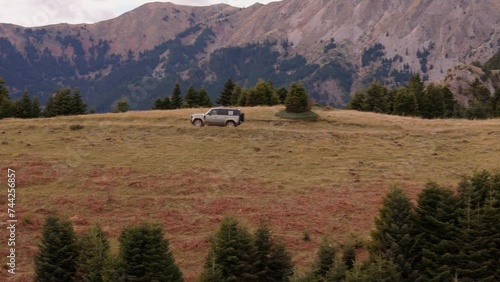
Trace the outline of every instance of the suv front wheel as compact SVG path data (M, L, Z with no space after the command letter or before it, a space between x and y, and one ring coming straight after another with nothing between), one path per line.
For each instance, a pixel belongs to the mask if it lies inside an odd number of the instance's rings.
M196 119L195 121L194 119L193 125L196 127L203 127L203 123L200 119Z

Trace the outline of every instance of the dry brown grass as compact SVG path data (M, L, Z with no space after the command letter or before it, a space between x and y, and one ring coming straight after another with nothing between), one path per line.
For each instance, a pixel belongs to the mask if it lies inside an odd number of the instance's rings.
M499 169L500 156L500 120L477 121L457 120L423 120L349 111L317 111L322 120L315 123L282 121L274 115L281 107L244 109L248 121L239 128L194 128L188 122L189 115L206 109L166 111L134 112L32 120L0 120L0 166L3 172L8 166L18 171L18 193L16 209L19 217L27 219L18 231L18 274L11 281L29 281L33 273L33 260L45 216L51 209L69 218L79 233L98 221L110 235L116 252L117 239L122 227L145 220L163 223L175 255L188 281L194 281L200 272L208 246L207 238L215 231L224 216L232 215L253 228L264 218L292 252L299 271L309 264L322 237L329 236L341 241L353 235L367 238L382 197L391 185L400 185L414 198L429 179L451 186L455 185L461 176L480 169ZM311 233L312 242L302 242L303 231ZM82 125L83 129L71 130L70 125ZM0 256L5 257L7 248L1 247ZM5 205L6 197L3 191L0 203ZM0 240L1 246L6 246L5 235ZM0 275L5 278L5 268Z

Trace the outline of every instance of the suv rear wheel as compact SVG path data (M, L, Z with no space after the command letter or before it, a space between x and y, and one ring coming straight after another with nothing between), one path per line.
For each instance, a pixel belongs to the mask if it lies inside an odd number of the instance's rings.
M203 127L203 123L200 119L196 119L195 121L194 119L193 125L196 127Z
M235 123L233 121L229 121L226 123L226 127L235 127Z

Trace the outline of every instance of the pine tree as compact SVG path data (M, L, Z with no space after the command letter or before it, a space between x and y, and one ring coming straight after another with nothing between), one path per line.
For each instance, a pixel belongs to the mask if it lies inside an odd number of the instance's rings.
M230 105L233 106L237 106L239 101L240 95L241 97L242 90L241 86L238 84L237 83L234 87L233 91L231 93Z
M200 104L201 107L213 107L213 104L208 94L208 93L204 87L202 87L199 92Z
M348 270L352 269L353 268L356 261L356 250L353 243L348 242L343 248L343 250L342 259Z
M224 106L229 106L231 103L231 96L235 86L230 77L226 82L222 91L221 92L219 97L216 102L217 102L217 104Z
M368 111L380 113L387 113L387 95L388 89L376 82L372 82L372 84L366 89L365 110Z
M274 105L277 103L277 99L273 99L273 94L274 90L268 83L261 79L260 78L255 87L255 104L258 105Z
M0 77L0 119L5 118L11 116L10 113L10 104L11 104L9 92L7 88L8 87L4 87L5 83L4 79Z
M201 103L200 104L200 99L199 94L194 87L195 86L190 85L187 91L185 96L184 101L186 107L191 108L199 107Z
M250 107L258 106L257 105L256 96L257 96L255 88L250 88L248 89L244 89L243 92L245 94L243 94L246 98L245 106Z
M424 100L428 101L427 108L422 117L431 119L436 118L443 118L445 115L445 103L442 88L432 83L427 86L427 87L424 93L425 98Z
M98 224L92 228L79 240L80 250L80 254L78 260L77 274L78 280L89 282L103 282L104 267L108 259L110 246L106 235Z
M420 74L415 74L410 81L407 87L407 91L412 94L415 98L417 103L417 107L418 111L419 111L425 107L426 102L424 98L424 84L421 79ZM419 112L414 115L420 115L423 113Z
M180 271L169 248L169 243L164 237L162 226L156 225L143 224L136 227L128 227L123 230L119 238L120 246L119 255L121 263L120 270L126 281L167 281L172 282L183 281L182 273Z
M166 96L163 100L162 109L169 110L169 109L173 109L172 100L170 96Z
M75 233L71 222L60 220L55 214L50 214L46 219L43 229L43 235L39 247L39 251L35 256L35 276L34 280L38 282L53 281L71 281L75 278L79 250Z
M307 93L303 85L297 85L296 83L292 83L291 87L286 99L285 104L287 112L296 113L302 113L306 112L310 110L309 105L309 98Z
M286 88L284 87L282 87L278 89L276 93L280 101L280 104L285 104L286 99L288 92Z
M126 98L122 98L116 102L113 109L113 113L121 113L126 112L130 109L129 108L128 102Z
M289 281L289 277L293 274L293 266L290 255L286 250L284 246L277 244L271 236L271 233L269 229L266 225L261 225L256 231L254 236L255 240L256 257L255 258L255 267L258 279L258 280L263 282L267 281L271 282L276 281Z
M456 116L455 112L458 105L458 103L454 96L454 95L448 87L443 87L441 91L442 91L442 94L444 102L444 117L446 118L450 118Z
M155 110L160 110L164 109L163 102L164 101L160 98L157 98L155 101L152 109Z
M492 116L495 117L500 117L500 89L499 87L496 91L494 96L492 100L492 107L491 105L492 111Z
M29 94L27 90L26 89L23 93L21 100L17 103L17 112L16 117L21 118L30 118L32 117L31 112L32 114L32 103Z
M80 92L79 88L75 88L75 90L74 90L71 102L71 114L74 115L82 115L86 113L87 109L87 105L84 103L83 102L81 94L80 96Z
M36 95L33 99L32 103L31 116L31 117L35 118L39 118L41 115L42 110L41 107L40 102L37 96Z
M55 105L54 96L50 95L48 99L45 106L43 111L42 114L45 117L53 117L57 115Z
M171 109L180 109L183 103L183 99L181 95L181 91L179 83L177 82L172 93L171 100Z
M419 274L413 269L414 262L417 256L416 243L414 236L414 217L413 206L408 198L400 188L392 188L383 200L383 205L379 212L379 216L375 220L375 229L371 234L372 241L370 249L370 255L373 259L378 257L388 260L392 260L397 266L403 280L406 281L415 281Z
M459 225L460 211L457 198L450 189L443 188L433 182L429 182L426 187L418 196L416 211L416 216L417 246L421 253L421 261L414 264L419 268L421 281L451 281L452 277L456 274L458 265L457 260L460 248L456 243L456 239L459 234Z
M323 240L316 255L315 261L314 261L312 269L313 276L318 280L325 279L328 273L334 266L335 259L336 255L336 250L327 240Z
M406 88L398 88L396 91L394 105L393 114L405 116L417 116L419 111L418 110L418 103L414 92L410 91Z
M334 260L334 262L333 266L329 271L326 276L326 281L333 281L338 282L345 281L348 270L347 267L341 257L342 256L336 256Z
M347 108L352 110L363 111L364 111L365 107L366 95L366 91L362 90L360 90L355 93L350 103Z
M238 99L238 106L248 106L248 104L247 103L249 90L247 89L242 89L240 96Z
M385 259L381 257L374 257L368 262L363 266L362 275L362 281L392 282L409 281L401 277L398 267L393 261L389 259Z
M59 115L71 115L71 107L72 101L71 92L71 88L68 87L63 89L59 89L56 91L56 95L54 97L54 112L56 116Z
M462 211L460 234L456 241L461 245L459 259L458 277L464 282L481 281L500 281L500 256L500 174L492 174L487 171L480 171L469 177L464 177L459 184L458 193Z
M250 233L245 228L241 227L236 219L228 217L223 220L219 230L213 239L210 253L207 257L202 277L207 277L211 273L219 273L218 275L222 277L221 282L232 281L256 281L257 277L254 268L255 250Z
M466 117L470 119L485 119L491 117L492 109L491 111L492 99L491 94L489 91L477 77L469 86L467 93L470 98L469 101L469 106L466 111Z

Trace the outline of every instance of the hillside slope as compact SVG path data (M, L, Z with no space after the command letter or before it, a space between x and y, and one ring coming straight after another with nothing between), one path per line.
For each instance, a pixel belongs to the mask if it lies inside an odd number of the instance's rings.
M265 5L258 4L242 9L221 4L207 7L180 6L169 3L153 3L144 5L117 18L91 25L57 25L30 29L0 23L0 76L5 78L16 94L27 88L45 100L58 84L80 86L90 105L104 112L122 95L133 100L133 107L137 109L149 108L156 97L168 94L177 79L186 88L190 83L198 87L205 85L213 98L229 76L244 85L252 85L260 78L273 80L277 86L287 85L294 80L302 80L318 102L339 106L346 104L355 90L375 79L393 85L405 83L415 71L432 80L442 79L448 70L458 64L468 64L475 61L484 63L496 53L500 45L500 2L491 0L436 1L410 0L395 3L391 1L345 0L323 1L286 0ZM137 100L138 92L144 93Z
M267 220L273 231L291 251L299 273L309 265L320 242L326 236L342 241L352 236L367 238L383 196L392 185L400 185L413 199L429 179L448 185L455 185L463 174L470 174L473 170L498 169L500 150L500 120L477 121L459 120L425 120L350 111L315 110L322 118L316 123L291 122L274 117L279 108L244 108L248 122L237 128L195 128L188 123L188 116L204 109L140 112L55 118L40 120L24 120L6 119L0 125L0 169L14 168L17 173L16 211L19 215L18 254L19 271L10 281L32 281L33 261L45 216L52 210L70 218L79 234L98 222L111 237L114 251L121 228L143 221L157 221L163 225L175 256L188 281L196 281L208 250L208 239L225 215L232 215L254 228L263 220ZM312 242L304 242L302 238L305 231L311 234ZM82 130L71 130L70 125L82 125ZM0 256L7 256L7 248L0 248ZM6 245L6 236L1 236L0 244ZM2 267L0 276L8 277ZM1 197L0 203L6 203L7 197Z

